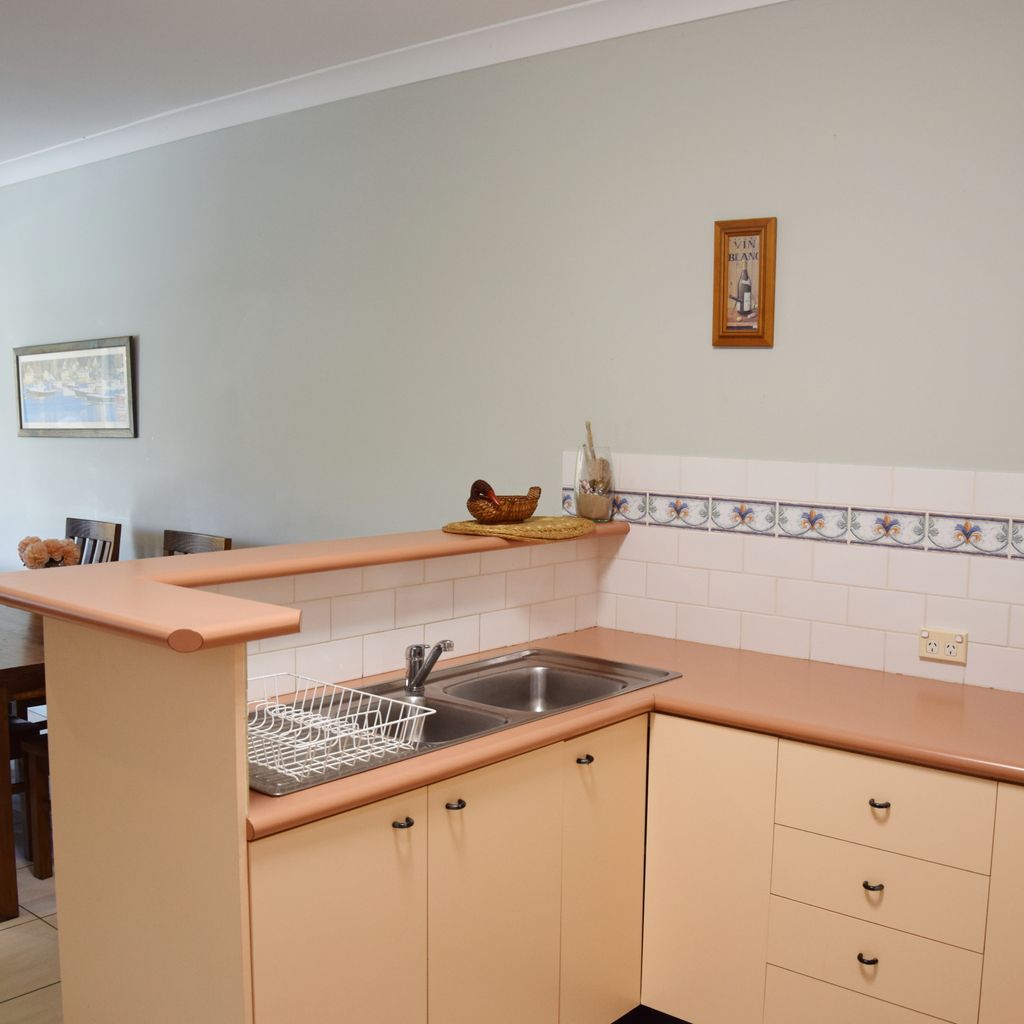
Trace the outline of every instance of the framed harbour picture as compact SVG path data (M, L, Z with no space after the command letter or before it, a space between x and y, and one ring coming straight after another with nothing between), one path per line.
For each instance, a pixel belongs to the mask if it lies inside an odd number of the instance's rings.
M14 350L20 436L93 437L135 437L134 386L131 337L119 337L23 347Z
M773 347L775 284L776 218L754 219L715 222L713 342L714 347Z

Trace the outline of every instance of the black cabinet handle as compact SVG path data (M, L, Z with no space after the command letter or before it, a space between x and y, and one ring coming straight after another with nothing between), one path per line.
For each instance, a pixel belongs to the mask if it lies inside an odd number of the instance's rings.
M576 758L576 763L579 765L588 765L594 762L594 758L591 754L587 754L582 757Z
M857 960L863 965L868 966L874 966L878 964L879 960L877 957L867 958L861 953L857 953Z
M881 809L885 810L890 809L891 805L890 801L877 801L873 798L870 798L868 802L870 807L874 809Z
M885 887L884 883L872 884L866 880L862 882L864 890L871 892L879 892L883 891Z
M458 811L464 809L466 806L466 801L461 798L454 802L447 802L445 805L446 809L453 811Z
M392 827L396 829L407 829L413 826L416 822L412 818L407 816L403 821L392 821Z

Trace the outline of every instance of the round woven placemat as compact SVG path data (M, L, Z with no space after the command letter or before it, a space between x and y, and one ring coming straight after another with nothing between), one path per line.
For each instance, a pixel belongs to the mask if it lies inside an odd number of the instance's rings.
M484 524L472 520L449 523L442 528L443 532L459 534L493 536L517 540L533 540L552 541L569 539L586 535L596 530L595 523L589 520L568 516L535 516L521 523L503 524Z

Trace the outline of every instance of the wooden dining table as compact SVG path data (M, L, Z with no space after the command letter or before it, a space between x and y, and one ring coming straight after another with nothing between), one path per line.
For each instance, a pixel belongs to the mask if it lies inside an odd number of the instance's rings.
M0 604L0 708L6 717L8 701L38 698L42 704L45 700L45 679L42 617ZM13 854L14 842L13 813L11 786L9 733L5 722L0 731L0 921L18 917L17 876Z

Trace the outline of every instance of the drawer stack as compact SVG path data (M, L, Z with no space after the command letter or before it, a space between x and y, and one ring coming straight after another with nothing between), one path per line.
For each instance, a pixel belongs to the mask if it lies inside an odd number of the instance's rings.
M978 1017L997 785L992 782L789 741L780 742L769 926L764 1024L939 1024L974 1024Z

